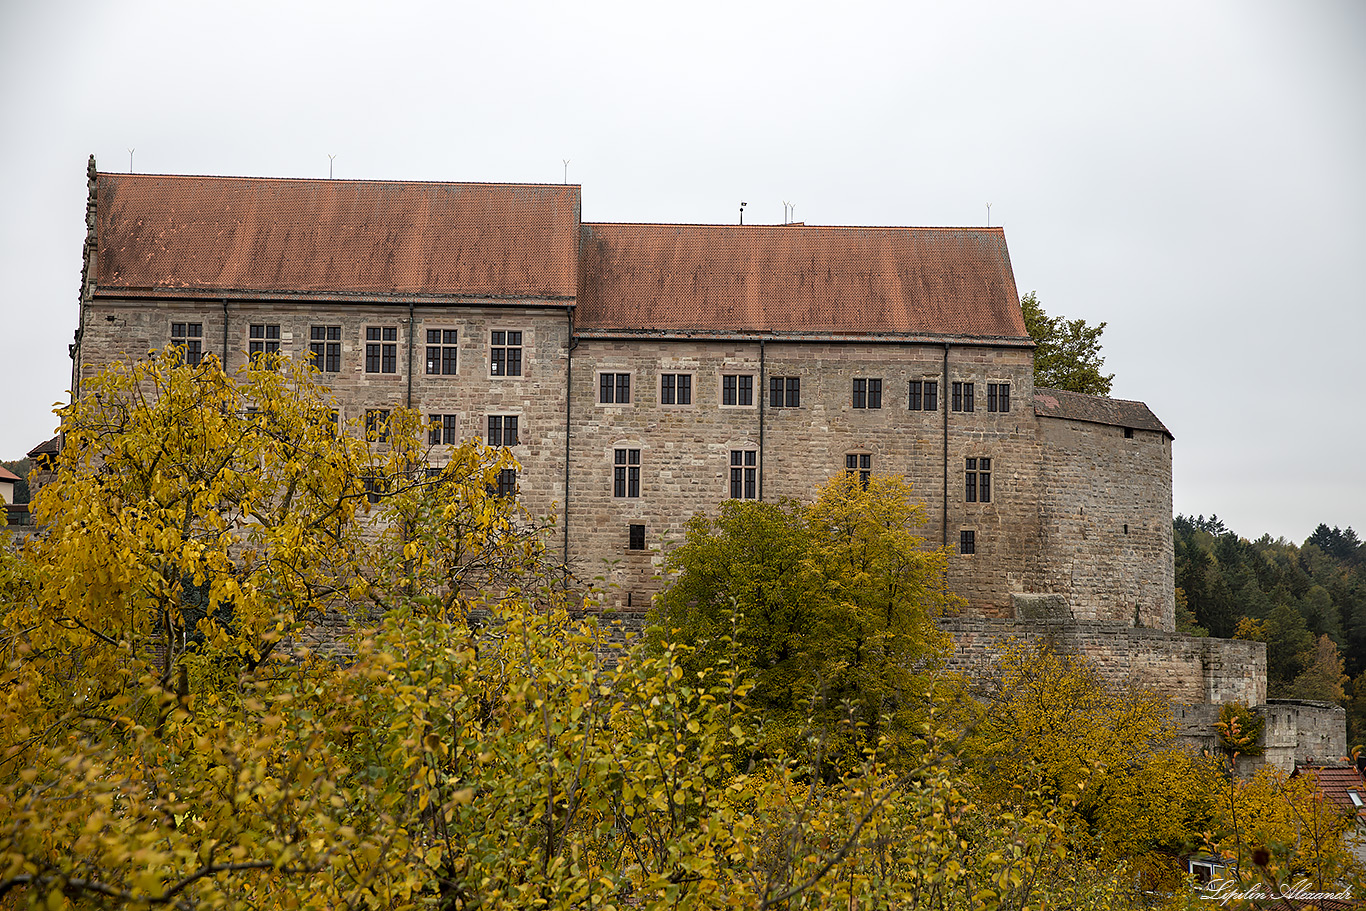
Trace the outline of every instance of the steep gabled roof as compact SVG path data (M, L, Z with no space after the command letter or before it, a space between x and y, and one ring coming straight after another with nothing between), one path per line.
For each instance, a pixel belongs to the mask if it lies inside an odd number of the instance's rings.
M830 333L846 335L912 335L993 339L1012 344L1032 345L1024 326L1003 232L1000 228L886 228L637 224L583 224L580 291L575 328L582 333L721 332Z
M249 296L274 293L355 297L422 295L572 299L576 293L580 187L565 185L360 181L144 175L99 173L96 182L96 294L124 296Z
M1159 432L1171 438L1172 434L1144 403L1084 394L1044 387L1036 387L1034 391L1034 406L1037 415L1114 426Z

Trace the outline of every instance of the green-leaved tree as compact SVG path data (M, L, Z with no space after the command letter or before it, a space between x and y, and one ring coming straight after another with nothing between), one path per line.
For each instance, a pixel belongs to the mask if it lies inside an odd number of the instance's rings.
M1035 385L1106 397L1110 391L1114 375L1102 373L1104 362L1101 352L1100 337L1105 327L1105 321L1091 327L1082 319L1069 319L1059 316L1048 316L1038 301L1036 292L1031 291L1020 300L1027 332L1037 345L1035 352Z

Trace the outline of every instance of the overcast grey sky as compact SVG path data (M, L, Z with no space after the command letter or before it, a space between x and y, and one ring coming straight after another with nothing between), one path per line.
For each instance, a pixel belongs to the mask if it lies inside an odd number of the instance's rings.
M6 340L0 370L0 458L15 458L50 435L71 374L66 350L76 324L87 154L103 169L137 172L326 177L331 153L337 178L542 182L581 182L585 221L732 222L743 199L748 222L782 222L785 199L808 224L971 225L1004 224L1019 291L1036 290L1048 313L1108 322L1103 341L1116 397L1144 400L1175 434L1175 511L1218 515L1239 533L1304 539L1319 522L1366 530L1366 415L1360 387L1366 326L1366 2L1343 2L983 3L365 3L0 0L0 303Z

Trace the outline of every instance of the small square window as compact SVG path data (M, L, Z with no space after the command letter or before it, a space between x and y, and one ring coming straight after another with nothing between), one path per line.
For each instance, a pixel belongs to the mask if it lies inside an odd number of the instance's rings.
M429 416L429 445L453 445L458 444L458 415L434 415Z
M975 554L975 530L969 529L960 530L960 554L967 555Z
M646 548L645 525L641 524L629 524L629 550L643 550Z
M771 408L791 408L800 407L800 377L770 377L770 399L769 403Z
M497 496L503 498L510 498L515 497L517 486L517 473L515 469L507 468L499 471L496 487L492 492Z
M1010 385L1006 383L987 383L987 412L1010 412Z
M184 363L191 366L201 364L203 357L203 323L176 322L171 324L170 345L182 349Z
M280 324L249 324L248 356L254 360L261 359L268 355L278 355L280 350Z
M908 398L909 410L938 411L938 382L934 380L912 380L909 384L909 391Z

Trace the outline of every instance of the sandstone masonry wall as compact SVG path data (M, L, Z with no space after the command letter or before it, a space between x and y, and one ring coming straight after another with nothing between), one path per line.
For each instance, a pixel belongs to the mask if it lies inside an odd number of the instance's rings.
M1171 489L1172 481L1170 439L1163 433L1042 417L1038 418L1041 459L1039 475L1040 551L1046 590L1064 596L1077 619L1106 620L1170 631L1175 630L1175 595Z

